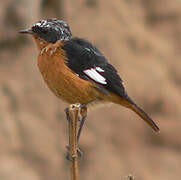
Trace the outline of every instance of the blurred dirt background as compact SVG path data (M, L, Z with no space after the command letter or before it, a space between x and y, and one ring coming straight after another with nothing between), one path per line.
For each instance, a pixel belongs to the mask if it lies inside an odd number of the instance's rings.
M181 179L181 74L181 35L181 0L118 0L114 1L104 0L40 0L7 0L0 2L0 180L69 180L69 165L65 158L65 146L68 142L67 133L67 124L64 113L65 104L56 98L49 90L43 81L36 65L37 49L32 39L18 34L18 30L28 27L40 19L50 17L57 17L68 21L74 36L84 37L94 43L116 67L124 81L129 95L141 106L146 110L159 125L161 130L159 134L154 133L138 116L126 109L115 105L95 110L89 114L81 139L81 146L85 154L84 159L80 162L81 180L100 180L105 179L124 180L130 173L138 180L164 180Z

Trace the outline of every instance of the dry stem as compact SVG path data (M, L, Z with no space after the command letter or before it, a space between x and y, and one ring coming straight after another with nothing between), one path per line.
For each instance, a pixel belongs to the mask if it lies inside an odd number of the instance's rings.
M67 110L67 116L69 123L69 155L71 159L70 162L71 180L77 180L79 179L78 174L78 162L77 145L77 127L78 117L80 110L80 104L72 104L74 105L70 105Z

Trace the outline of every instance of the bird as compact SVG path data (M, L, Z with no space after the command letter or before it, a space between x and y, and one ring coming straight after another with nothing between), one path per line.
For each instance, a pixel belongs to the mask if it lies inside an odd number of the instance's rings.
M63 20L55 18L50 18L41 20L33 24L30 28L18 31L21 33L31 35L35 41L39 52L37 60L38 62L38 66L44 80L52 92L60 99L70 104L79 103L89 110L90 106L95 107L99 104L114 103L125 107L133 111L151 127L155 132L159 132L159 128L156 123L152 120L150 116L131 99L126 91L122 80L116 69L108 60L99 49L87 40L83 38L73 37L69 25ZM79 139L81 130L86 117L86 114L82 119L77 139Z

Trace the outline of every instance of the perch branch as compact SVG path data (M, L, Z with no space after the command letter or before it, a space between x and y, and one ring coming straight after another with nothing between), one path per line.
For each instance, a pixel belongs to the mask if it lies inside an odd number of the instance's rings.
M71 104L67 109L67 117L69 124L69 155L71 160L70 161L71 180L78 180L78 164L77 143L77 130L78 118L80 111L80 104Z

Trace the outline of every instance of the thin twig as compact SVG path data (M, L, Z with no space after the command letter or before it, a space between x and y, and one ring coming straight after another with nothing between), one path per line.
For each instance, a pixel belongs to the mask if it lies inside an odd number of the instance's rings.
M71 180L77 180L79 179L78 174L78 162L77 145L77 127L78 117L80 110L80 104L73 104L68 107L67 116L68 114L69 128L69 155L71 159L70 162Z

